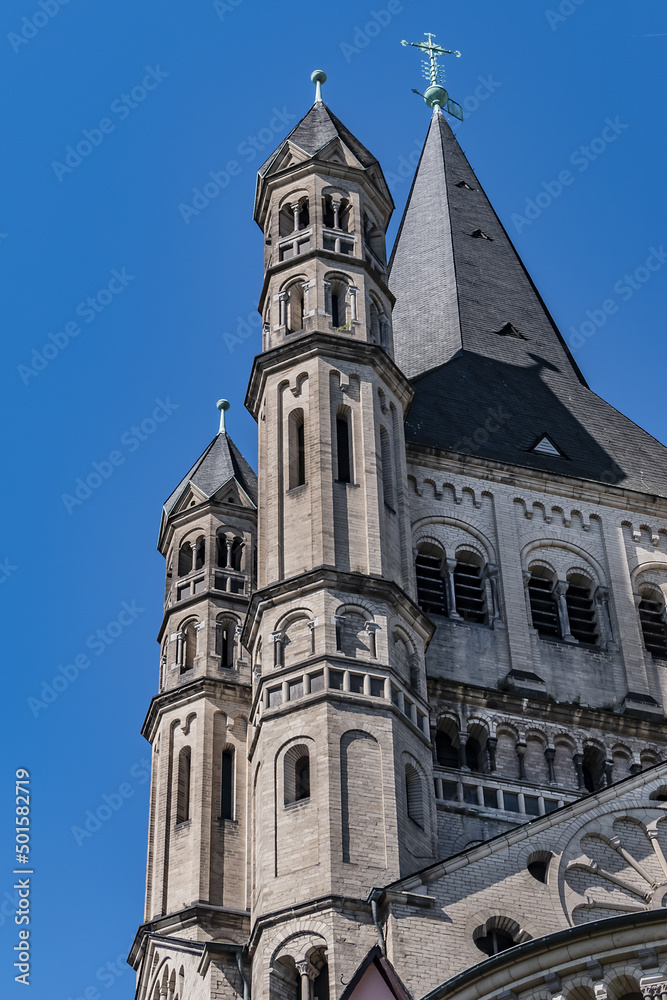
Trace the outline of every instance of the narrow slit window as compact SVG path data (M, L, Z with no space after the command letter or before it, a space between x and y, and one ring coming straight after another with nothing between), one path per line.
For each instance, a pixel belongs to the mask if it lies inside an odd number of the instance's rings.
M177 796L176 819L176 824L184 822L190 819L191 775L191 751L189 747L185 747L180 750L178 761Z
M302 409L298 409L291 412L289 418L289 490L306 484L305 428L304 414Z
M351 483L351 463L350 430L349 421L346 414L339 414L336 419L337 463L337 480L341 482Z
M233 748L228 748L223 751L222 756L221 797L221 808L220 819L234 819L234 770L235 756Z
M386 506L393 510L395 509L395 505L393 475L391 456L390 438L387 431L383 426L380 431L382 486L384 502Z

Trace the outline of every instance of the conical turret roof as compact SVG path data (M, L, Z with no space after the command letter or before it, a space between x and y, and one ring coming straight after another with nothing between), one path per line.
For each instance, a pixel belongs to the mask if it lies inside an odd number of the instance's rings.
M415 395L406 424L406 442L479 457L667 496L667 448L591 391L587 386L561 334L440 110L435 109L391 258L390 286L397 299L393 317L396 362L414 382Z
M169 497L164 504L164 515L168 518L184 491L191 483L208 498L212 496L228 482L234 478L256 507L258 498L257 483L257 476L227 433L221 430L216 436Z
M318 101L309 110L280 145L262 165L258 172L260 177L265 176L273 161L289 140L310 156L314 156L335 138L340 138L365 168L377 163L376 159L366 148L329 109L322 101Z

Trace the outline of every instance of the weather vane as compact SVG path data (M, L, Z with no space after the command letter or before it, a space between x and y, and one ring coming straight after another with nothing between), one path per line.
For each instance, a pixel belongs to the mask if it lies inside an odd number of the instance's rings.
M435 36L431 33L424 33L429 41L414 43L403 40L401 45L419 48L427 57L423 63L423 73L429 85L424 95L413 88L413 92L422 97L429 107L439 107L463 122L463 111L460 105L449 99L449 94L442 84L444 83L444 68L438 65L437 58L446 54L451 54L459 58L462 54L457 50L447 50L433 42Z

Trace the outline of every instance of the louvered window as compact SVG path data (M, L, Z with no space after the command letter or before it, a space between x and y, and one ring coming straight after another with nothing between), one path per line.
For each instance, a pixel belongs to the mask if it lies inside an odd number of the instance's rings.
M443 566L444 556L438 553L433 545L427 549L421 549L418 553L416 559L416 571L418 598L419 605L425 612L442 615L447 615L446 584L443 574Z
M665 605L661 595L655 591L642 593L639 608L639 614L645 648L655 656L659 658L667 659L667 624L665 620Z
M593 645L597 643L597 627L593 601L590 584L583 578L579 578L575 581L570 581L565 595L571 635L580 642Z
M537 630L541 637L561 638L561 632L557 601L554 592L554 585L552 579L531 576L528 585L529 596L533 627Z
M482 567L473 562L457 561L454 573L454 587L457 613L465 620L480 623L486 623L487 618L484 585L482 578Z

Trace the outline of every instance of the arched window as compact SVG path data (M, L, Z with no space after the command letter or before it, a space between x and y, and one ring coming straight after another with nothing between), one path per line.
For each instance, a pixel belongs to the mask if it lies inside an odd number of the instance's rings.
M176 823L181 823L190 819L191 777L191 752L190 747L183 747L179 754L178 761L177 784Z
M667 659L667 623L665 619L665 603L662 593L656 588L642 588L640 592L641 599L638 608L645 649L658 658Z
M349 409L343 408L336 417L337 472L336 477L337 481L348 483L352 482L351 473L351 443Z
M526 867L530 875L537 881L546 884L547 882L549 866L552 856L551 852L539 851L529 855Z
M581 574L569 574L568 579L568 588L565 595L569 621L570 633L580 642L593 645L597 643L597 630L595 613L593 601L591 581Z
M584 748L582 768L584 782L584 786L588 792L593 792L604 787L606 783L605 776L605 755L598 747L590 746Z
M304 415L303 409L299 408L291 411L288 419L289 429L289 490L306 484L305 428Z
M484 584L482 577L482 566L480 557L476 554L464 551L458 556L454 572L454 588L456 603L456 611L464 620L483 624L487 622L486 598Z
M296 200L287 199L283 204L279 216L279 236L284 237L308 227L310 223L308 198L304 196Z
M473 737L469 737L465 744L465 752L466 766L473 771L481 771L481 756L482 752L480 742Z
M345 327L347 322L347 304L346 300L347 292L347 286L342 280L331 280L329 288L331 315L331 320L333 328L338 328Z
M536 567L532 570L528 585L528 590L533 626L541 637L556 638L562 638L557 600L555 593L555 580L553 574L545 568Z
M326 194L323 199L323 223L326 228L339 230L345 232L349 232L349 225L350 209L349 200L345 198L333 196L330 194Z
M406 798L408 815L410 819L423 829L424 827L424 808L422 784L419 773L412 763L406 763L405 768Z
M203 568L205 561L205 540L203 536L197 540L195 550L195 571Z
M222 754L221 795L221 804L220 819L234 819L234 802L235 796L234 792L235 766L235 752L233 748L225 748Z
M380 427L381 465L384 504L392 510L396 509L395 508L393 473L391 458L391 450L389 434L385 428Z
M286 805L310 799L310 762L308 746L300 744L291 747L285 754L284 761L284 800Z
M330 995L328 966L325 960L317 975L313 981L313 1000L329 1000Z
M458 751L454 744L452 738L447 732L440 730L436 730L436 754L437 762L440 766L457 769L459 765Z
M383 265L385 256L385 246L384 237L382 231L369 217L365 212L363 218L363 222L364 242L366 246Z
M303 283L299 281L291 285L288 291L288 304L287 327L287 332L296 332L303 330L304 320L304 310L305 308Z
M181 664L181 673L188 671L193 669L197 652L197 631L195 622L191 621L185 625L182 631L183 640L183 652Z
M491 929L486 934L474 939L474 943L478 949L488 956L492 956L497 954L514 946L515 943L513 939L507 932L495 929Z
M297 762L295 766L295 801L300 801L310 797L310 769L308 756L303 756Z
M442 550L432 543L419 543L416 559L416 573L418 602L422 610L430 614L447 615L447 602L446 583L444 575L444 554Z
M236 634L237 622L235 619L226 617L219 617L216 622L216 653L220 658L220 666L229 669L234 667L236 654Z
M186 541L180 546L178 561L178 576L184 576L190 573L193 568L193 555L192 544Z
M241 571L241 564L243 548L243 542L241 538L235 537L233 540L231 551L231 568L237 571Z

